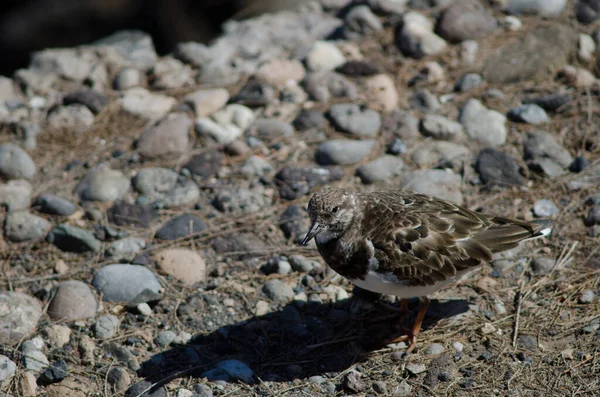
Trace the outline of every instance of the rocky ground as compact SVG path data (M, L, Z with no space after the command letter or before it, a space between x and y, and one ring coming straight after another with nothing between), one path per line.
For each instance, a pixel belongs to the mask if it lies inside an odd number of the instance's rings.
M471 396L591 396L600 394L600 248L600 147L597 63L599 1L530 1L370 0L358 4L343 0L321 0L298 9L225 25L225 34L211 46L183 42L172 55L158 58L149 35L124 31L87 46L34 53L30 67L0 79L0 202L3 208L0 247L0 382L5 396L314 396L318 395ZM298 245L309 225L305 207L311 193L328 183L360 190L401 187L443 197L476 210L526 219L555 218L553 235L502 255L469 279L434 296L416 352L405 358L403 344L388 345L399 330L392 318L372 304L377 297L358 290L326 268L313 247Z

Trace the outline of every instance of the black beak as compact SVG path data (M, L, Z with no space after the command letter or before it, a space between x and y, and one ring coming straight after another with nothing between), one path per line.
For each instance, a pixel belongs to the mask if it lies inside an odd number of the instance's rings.
M303 241L302 240L302 245L305 245L318 234L322 231L323 226L321 225L316 221L314 222L313 222L310 228Z

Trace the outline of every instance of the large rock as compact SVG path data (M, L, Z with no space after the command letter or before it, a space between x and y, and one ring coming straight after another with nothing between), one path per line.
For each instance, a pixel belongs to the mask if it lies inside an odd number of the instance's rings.
M92 285L102 294L103 300L111 302L128 302L132 300L146 289L147 289L157 294L161 288L160 284L153 272L149 269L143 266L123 264L111 264L103 267L97 272L92 281Z
M553 77L557 71L567 64L570 56L577 50L578 35L568 26L555 24L551 26L538 28L529 32L523 37L499 50L486 59L483 69L483 77L488 83L497 84L513 83L530 80L540 80Z
M42 314L42 308L38 300L21 292L6 291L0 293L0 345L17 343L24 337L34 331Z
M71 321L94 317L97 311L97 303L96 299L88 285L78 280L68 280L60 283L56 292L48 308L48 313L53 320Z

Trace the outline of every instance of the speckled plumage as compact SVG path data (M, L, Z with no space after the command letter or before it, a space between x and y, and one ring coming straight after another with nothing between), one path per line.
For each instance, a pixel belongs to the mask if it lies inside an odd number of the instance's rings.
M307 207L313 225L304 242L316 236L317 247L322 257L331 268L363 288L382 293L391 293L400 297L423 296L436 291L482 264L491 260L493 253L513 248L523 240L545 235L550 231L551 222L546 220L527 222L477 213L444 200L403 190L392 190L363 193L328 187L314 194Z

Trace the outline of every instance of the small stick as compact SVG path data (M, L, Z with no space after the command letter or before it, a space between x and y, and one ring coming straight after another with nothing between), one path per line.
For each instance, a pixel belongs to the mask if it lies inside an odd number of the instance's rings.
M515 320L513 330L513 335L512 342L513 348L516 348L518 332L519 330L520 316L522 300L523 296L522 291L522 284L521 282L521 286L517 292L517 306L515 316Z

